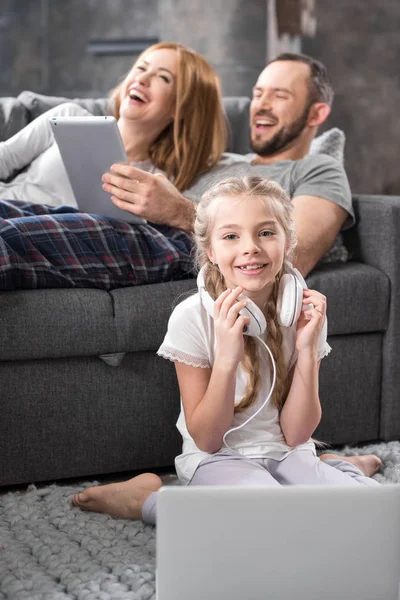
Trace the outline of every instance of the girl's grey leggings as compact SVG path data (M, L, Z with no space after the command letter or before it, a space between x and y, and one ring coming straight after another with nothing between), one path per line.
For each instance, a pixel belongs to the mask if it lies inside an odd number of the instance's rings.
M365 476L356 466L345 461L333 459L326 461L321 461L312 450L300 450L293 452L282 460L256 458L256 459L247 458L236 454L218 453L212 455L200 463L189 485L231 485L244 486L313 484L318 485L380 485L377 481ZM153 492L146 500L142 509L142 516L145 523L156 524L156 516L157 492Z

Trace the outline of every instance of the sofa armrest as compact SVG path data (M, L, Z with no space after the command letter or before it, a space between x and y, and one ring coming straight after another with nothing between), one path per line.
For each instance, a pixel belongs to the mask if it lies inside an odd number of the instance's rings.
M400 196L367 196L361 195L353 197L355 213L357 222L354 228L344 233L345 241L350 253L351 260L356 260L378 268L386 274L390 282L390 299L388 327L383 337L382 350L382 356L371 356L371 361L382 360L382 383L380 437L387 440L400 438L400 404L398 400L400 387L400 371L397 366L397 356L400 343Z
M353 203L356 219L356 225L348 231L343 232L344 240L350 255L350 259L369 264L387 273L390 278L398 279L400 272L398 268L400 253L400 196L382 196L354 195Z
M0 141L6 140L28 124L29 120L29 115L26 108L18 99L11 97L5 97L0 99Z

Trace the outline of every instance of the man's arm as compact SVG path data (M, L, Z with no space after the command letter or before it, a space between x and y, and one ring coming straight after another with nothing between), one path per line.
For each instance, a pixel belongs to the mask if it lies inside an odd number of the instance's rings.
M251 167L248 161L238 155L228 154L222 156L220 162L207 172L198 177L182 194L175 187L163 174L152 174L129 165L112 165L111 172L103 175L104 189L112 195L113 202L120 208L139 215L154 223L170 225L188 232L192 232L197 203L201 198L205 191L225 178L233 176L240 177L251 174Z
M295 251L294 265L305 277L314 268L317 263L329 250L332 247L333 243L348 215L347 211L335 203L322 197L303 195L293 197L292 202L294 207L293 215L298 241Z
M189 232L192 232L196 207L195 203L184 197L164 175L150 173L129 165L117 164L111 166L111 173L103 174L103 189L110 194L113 202L120 208L144 218L153 223L167 225Z
M294 208L293 216L298 238L298 247L295 251L296 257L294 262L304 277L308 274L322 257L330 250L343 224L351 225L354 219L350 186L343 166L336 160L326 155L308 155L302 159L295 162L292 169L291 195Z

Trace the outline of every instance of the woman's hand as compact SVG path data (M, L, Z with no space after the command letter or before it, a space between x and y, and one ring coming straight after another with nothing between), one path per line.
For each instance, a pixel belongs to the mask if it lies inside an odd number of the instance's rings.
M238 301L238 297L243 290L241 287L237 287L233 290L227 289L216 300L214 306L214 318L216 337L217 342L216 359L220 360L228 368L236 368L244 356L244 328L249 325L250 319L251 318L238 314L247 304L246 300Z
M303 305L304 311L301 312L297 325L296 344L296 348L298 352L306 350L317 353L319 339L326 317L326 297L322 294L314 290L308 289L303 290ZM311 309L309 305L313 305Z
M152 174L132 166L124 164L113 164L111 168L111 173L105 173L102 178L104 190L111 194L111 200L121 209L130 212L146 219L152 223L168 225L191 232L195 211L195 206L190 200L186 199L163 174Z

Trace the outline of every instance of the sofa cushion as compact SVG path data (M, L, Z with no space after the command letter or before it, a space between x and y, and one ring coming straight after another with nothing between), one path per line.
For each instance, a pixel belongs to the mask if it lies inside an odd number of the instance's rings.
M344 132L335 127L326 131L312 140L310 150L310 154L320 154L318 153L326 154L336 159L340 164L344 164L344 158L345 136Z
M383 271L362 263L350 261L344 264L322 265L313 271L307 279L307 285L318 290L327 297L328 335L342 335L386 331L389 319L390 281Z
M45 289L43 290L30 290L8 291L0 293L0 326L2 334L2 343L0 347L0 360L15 360L97 355L118 350L116 329L113 308L113 300L107 291L92 289Z
M134 347L136 351L157 350L164 338L166 332L169 317L174 307L186 297L197 290L195 278L181 281L168 282L160 284L139 286L132 288L117 289L110 292L115 308L115 317L117 324L119 348L123 351L130 351ZM131 309L134 305L134 315Z
M119 352L136 351L144 348L155 351L161 343L174 302L179 301L179 295L193 289L195 284L194 280L181 281L122 288L111 292L97 289L53 289L8 291L0 293L0 327L2 343L0 347L0 361L85 356L101 356L108 365L118 364L122 358L114 355ZM152 305L155 311L149 310Z

